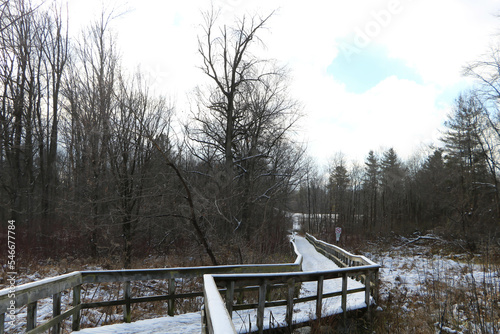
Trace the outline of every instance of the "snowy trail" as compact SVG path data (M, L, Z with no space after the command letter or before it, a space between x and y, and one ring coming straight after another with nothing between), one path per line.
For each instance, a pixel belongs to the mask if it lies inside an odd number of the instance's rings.
M133 323L103 326L97 328L85 329L74 333L91 334L126 334L169 333L180 334L201 332L201 316L199 312L168 317L138 321ZM314 247L303 237L295 236L295 241L298 250L303 256L303 271L319 271L330 270L338 268L335 263L316 251ZM251 310L233 311L233 321L238 332L245 333L249 331L249 320L253 329L256 329L256 310ZM286 307L272 307L265 310L264 324L266 328L285 325L285 319ZM299 304L294 307L293 322L303 322L315 318L315 301ZM341 313L341 297L323 299L323 315L331 315ZM364 292L348 295L347 306L348 310L365 307ZM342 279L324 280L324 293L342 291ZM301 285L300 297L315 295L317 290L316 282L308 282ZM348 289L362 287L361 283L348 279Z

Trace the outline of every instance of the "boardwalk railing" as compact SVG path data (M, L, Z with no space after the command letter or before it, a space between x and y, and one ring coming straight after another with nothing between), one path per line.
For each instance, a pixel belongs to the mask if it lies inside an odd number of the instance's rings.
M30 334L41 333L51 329L53 333L60 333L63 321L72 317L72 330L80 330L81 310L103 307L123 305L123 321L131 322L131 304L166 300L168 304L168 314L174 316L174 300L204 296L203 327L208 333L231 333L234 329L231 319L233 310L257 308L258 328L262 330L264 307L286 305L287 309L286 320L291 327L293 304L316 300L317 305L316 316L321 317L321 299L336 296L342 296L342 310L346 311L347 294L365 291L366 306L370 307L370 294L376 297L376 279L379 266L363 257L357 257L335 247L316 240L311 236L306 236L316 247L338 259L351 261L356 267L324 272L300 272L303 259L292 242L297 258L295 262L286 264L241 265L154 269L80 271L17 286L14 292L10 289L0 290L0 334L5 333L5 324L16 311L27 306L26 332ZM113 300L90 302L82 302L82 286L89 284L107 283L121 282L122 295ZM133 282L159 280L168 282L167 294L141 297L133 295L131 287ZM179 278L203 278L203 290L186 293L176 293L175 280ZM40 324L37 323L37 311L39 300L52 298L52 319ZM317 281L318 295L300 298L295 293L297 285L309 281ZM258 291L258 300L256 304L234 303L235 292ZM323 294L323 280L332 278L343 278L342 291ZM272 301L266 298L271 290L276 288L287 289L286 299ZM357 277L366 283L364 288L347 290L347 277ZM62 311L62 295L71 296L72 302ZM223 299L221 292L225 294Z
M307 233L305 238L315 247L317 251L321 253L336 263L339 267L349 267L365 265L375 265L375 263L364 256L352 254L343 249L339 247L325 242L317 239L313 236Z
M206 297L204 301L203 332L211 334L236 333L231 317L233 310L257 309L257 328L260 334L264 329L264 311L266 307L286 306L285 322L291 331L293 325L293 313L294 305L311 301L316 301L316 319L322 318L322 311L323 299L337 296L341 296L341 307L345 316L347 309L347 295L360 292L365 292L365 307L369 310L372 302L376 302L379 265L362 256L353 255L338 247L320 241L310 235L305 236L316 248L343 268L327 271L271 274L248 274L204 275L204 293ZM243 288L258 287L257 304L234 304L234 290ZM296 283L317 282L317 294L313 296L301 297L296 296ZM323 280L342 278L342 291L323 293ZM286 287L286 298L279 300L269 300L268 293L270 289ZM363 288L348 289L348 277L365 283ZM220 289L225 290L225 305L224 299L220 293ZM353 267L346 267L349 263Z
M0 290L0 334L5 333L5 324L16 311L22 307L27 306L26 333L32 334L44 332L52 328L54 334L61 332L61 323L72 316L72 331L80 330L80 318L81 310L101 307L123 305L124 309L123 316L125 322L131 322L131 304L168 300L168 315L173 316L175 312L174 305L176 299L196 298L204 295L203 291L175 294L175 278L201 278L207 274L295 272L301 271L302 257L293 245L297 256L295 263L281 264L211 266L201 267L187 267L159 269L118 270L79 271L14 287L15 291L8 289ZM81 302L82 284L123 282L123 298L109 301L102 301L86 303ZM168 281L168 294L143 297L134 297L131 292L131 281L164 280ZM52 319L42 324L37 324L37 305L39 300L52 297L53 303ZM67 292L72 294L72 302L68 309L61 313L61 300L62 294Z

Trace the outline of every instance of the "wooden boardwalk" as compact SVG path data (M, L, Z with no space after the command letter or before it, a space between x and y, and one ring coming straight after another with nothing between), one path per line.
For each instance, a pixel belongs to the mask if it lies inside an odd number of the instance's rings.
M270 326L291 326L296 323L309 320L313 317L319 317L370 306L376 296L377 287L375 283L379 266L363 257L353 255L339 248L324 243L308 236L309 243L305 238L297 237L293 244L297 254L297 259L294 263L274 265L256 265L178 268L139 270L95 271L76 272L16 287L15 306L27 305L26 331L30 333L40 333L50 329L55 333L59 333L63 319L71 318L73 331L80 329L80 310L105 306L124 305L123 322L130 322L132 304L165 301L169 304L168 314L175 315L174 300L204 296L204 311L200 314L177 315L168 321L172 330L175 323L188 321L183 318L198 319L197 332L219 333L236 332L261 331ZM81 302L81 285L102 282L120 282L123 289L122 298L104 302ZM168 282L168 294L143 297L134 297L131 292L131 283L145 280L164 280ZM204 277L203 291L193 291L189 293L175 293L175 278ZM54 300L52 319L42 324L36 323L37 301L51 296ZM4 333L5 317L10 301L8 290L0 290L0 333ZM250 293L255 290L258 297L255 302L242 303L239 297L241 293ZM311 256L303 257L302 253L310 254L311 248L328 256L331 261L324 259L318 261ZM63 291L72 294L72 304L62 309L60 299ZM112 325L99 328L83 330L84 333L113 333ZM162 327L160 318L148 321L161 327L157 333L168 333L175 332ZM273 294L278 296L277 301L271 298L271 291L283 291ZM338 266L322 267L327 263L332 264L333 260ZM122 327L117 333L139 333L132 331L124 332ZM218 330L217 326L229 326ZM149 328L148 332L156 333ZM299 285L300 292L296 293ZM182 332L186 333L186 326Z

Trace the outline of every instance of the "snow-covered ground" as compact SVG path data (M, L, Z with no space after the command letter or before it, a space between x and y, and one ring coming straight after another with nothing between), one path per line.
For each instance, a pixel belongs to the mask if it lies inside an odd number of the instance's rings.
M397 314L398 319L393 323L387 325L387 332L425 332L465 334L470 333L500 333L500 267L485 259L479 254L445 254L440 252L440 244L425 244L421 245L388 246L383 252L377 251L373 254L367 253L366 256L379 263L382 267L379 273L380 281L380 294L381 302L389 314ZM477 264L483 262L487 264Z
M377 254L377 255L369 253L365 255L382 266L379 272L380 278L383 284L380 288L380 292L382 296L395 288L399 289L403 288L410 293L423 293L426 284L430 281L439 281L455 287L466 286L474 282L477 284L490 284L499 278L499 271L480 265L471 263L462 257L453 257L436 254L430 254L425 252L425 248L421 246L420 251L415 249L410 252L403 252L396 249Z

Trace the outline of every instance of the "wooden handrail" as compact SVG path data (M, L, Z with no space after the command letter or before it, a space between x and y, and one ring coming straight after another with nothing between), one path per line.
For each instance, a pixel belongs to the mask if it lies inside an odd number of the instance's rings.
M316 238L308 233L306 233L306 238L310 243L314 245L316 249L322 253L327 255L334 256L337 261L333 260L336 262L341 261L340 266L349 267L353 266L366 265L377 265L377 264L364 256L360 255L355 255L335 245L330 244Z
M266 273L254 274L233 274L225 275L217 274L204 276L204 280L212 279L219 288L226 289L226 305L224 310L230 316L219 320L227 326L232 325L231 314L233 310L250 309L257 309L257 327L260 334L264 331L263 324L264 308L274 306L286 306L286 313L285 320L291 332L292 328L293 309L295 304L316 300L316 317L321 319L322 305L322 299L334 296L341 296L341 306L345 316L347 309L347 295L359 292L365 292L365 303L368 310L370 308L372 295L375 302L378 294L377 277L380 265L363 256L351 254L341 248L316 239L307 233L306 238L316 249L330 258L343 268L328 271L306 272L287 272L270 274ZM243 288L256 285L259 287L258 303L250 305L232 305L235 288ZM294 296L296 283L311 282L317 282L317 295L299 298ZM266 301L266 291L276 285L283 286L288 285L286 300L277 301ZM323 280L342 278L342 291L323 293ZM204 330L210 334L221 334L226 332L220 331L207 324L212 323L216 320L210 317L213 311L204 313L203 320ZM365 285L363 288L347 289L347 277L359 278ZM204 306L206 310L222 307L220 303L216 305L211 305L211 300L205 299ZM217 299L222 299L219 293ZM301 263L302 259L296 259Z
M6 314L10 311L9 307L14 304L16 309L28 305L26 331L31 334L41 333L53 327L54 334L60 332L61 322L68 318L73 317L72 330L79 330L80 311L84 309L115 305L125 305L124 312L124 322L130 321L130 304L134 303L164 300L172 301L177 298L191 298L204 295L202 291L186 294L176 294L174 289L169 288L169 294L135 298L130 293L130 282L150 280L169 280L170 288L175 278L201 278L206 274L253 273L296 272L301 270L302 257L292 241L297 258L294 263L276 264L187 267L152 269L78 271L21 285L15 287L15 294L9 288L0 290L0 334L5 331ZM124 299L104 302L82 303L80 293L82 284L99 283L124 282ZM39 300L51 297L55 300L52 319L40 325L36 323L37 304ZM72 290L73 300L72 306L62 314L59 305L62 292ZM174 314L173 301L168 312L170 316Z
M215 282L218 288L226 289L228 291L238 288L242 288L255 285L259 286L259 292L258 303L248 307L239 307L239 305L232 305L233 298L226 298L226 304L231 303L230 307L225 306L225 310L232 310L257 308L257 327L260 333L264 330L263 325L264 308L272 306L286 306L287 308L285 320L290 328L292 327L292 311L295 304L316 300L316 314L319 319L321 317L322 303L322 299L334 296L341 296L341 305L344 315L347 311L347 295L359 292L365 292L365 304L368 309L371 303L371 286L368 278L368 285L362 288L347 289L347 277L364 275L366 277L374 276L378 271L381 265L375 264L347 268L341 268L333 270L309 272L279 273L249 274L205 275L204 279L212 278ZM304 282L317 282L318 287L318 291L317 295L308 297L294 297L294 284ZM285 300L275 301L266 301L266 291L276 285L289 285L288 293ZM322 286L324 280L333 279L342 278L342 287L341 291L335 292L323 293ZM222 306L210 305L211 301L205 298L205 310L218 308ZM208 334L217 334L226 333L223 331L217 331L209 326L207 326ZM206 312L206 323L213 323L216 319L210 319L210 313ZM218 320L220 321L229 322L226 318Z
M216 284L212 275L207 274L203 276L204 307L204 314L206 326L206 330L209 333L237 333L233 323L231 317L219 292Z

